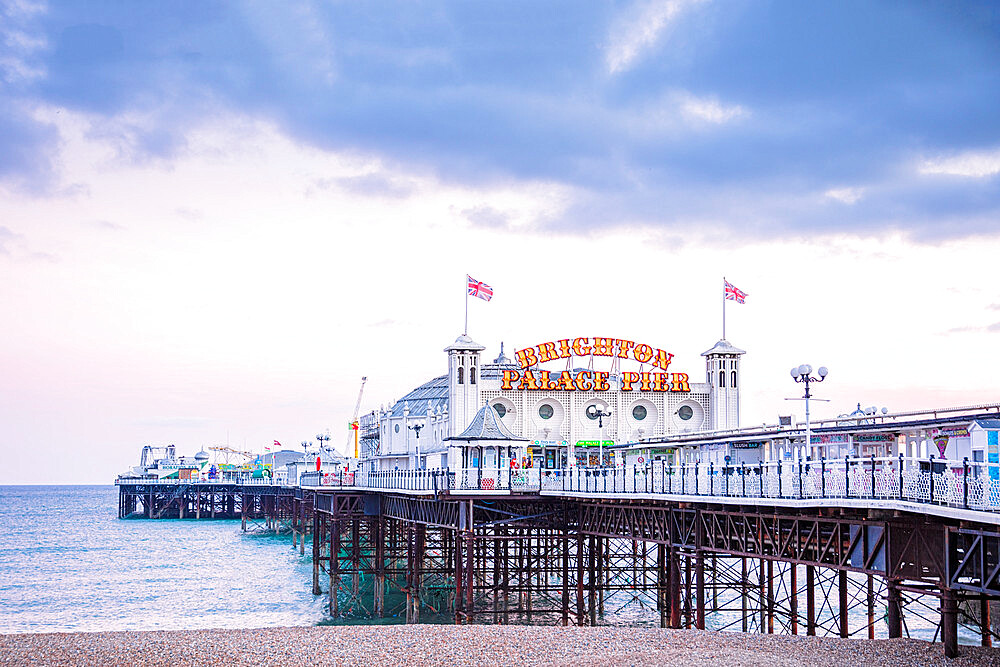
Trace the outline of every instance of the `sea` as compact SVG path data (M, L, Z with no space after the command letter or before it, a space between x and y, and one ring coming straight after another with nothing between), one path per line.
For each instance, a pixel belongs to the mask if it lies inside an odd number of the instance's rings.
M23 633L128 630L169 630L321 625L333 622L327 614L327 596L312 596L311 548L300 556L287 533L243 532L240 520L147 520L141 517L118 519L118 488L109 486L0 486L0 633ZM602 625L658 626L659 618L654 606L627 591L608 595ZM904 611L907 636L939 642L936 599L911 599ZM708 629L739 630L742 613L721 611L706 615ZM865 607L859 604L852 613L851 625L859 637L867 637ZM338 619L337 623L361 624L403 622L399 617L384 619ZM960 642L977 644L978 636L969 628L959 626ZM450 623L449 614L421 614L422 622ZM817 613L827 626L835 622L829 603ZM738 597L721 606L739 610ZM884 623L878 622L876 636L885 636ZM852 585L856 591L865 586L863 576ZM884 603L879 600L878 616L884 615ZM489 612L476 619L489 622Z
M325 618L325 598L311 595L311 551L301 557L288 536L242 532L239 520L169 520L117 519L118 490L110 486L0 486L0 633L226 628L315 625Z

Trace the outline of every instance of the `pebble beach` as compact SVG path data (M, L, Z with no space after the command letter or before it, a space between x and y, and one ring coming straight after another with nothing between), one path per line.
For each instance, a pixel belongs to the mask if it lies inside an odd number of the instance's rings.
M923 665L1000 666L1000 649L961 645L958 659L945 659L942 645L912 639L874 640L772 636L700 631L608 627L586 628L567 627L406 625L402 626L345 626L167 631L23 634L0 635L0 665L362 665L366 667L438 665L460 666L507 665L705 665L778 666L827 665L839 667L869 665L917 667Z

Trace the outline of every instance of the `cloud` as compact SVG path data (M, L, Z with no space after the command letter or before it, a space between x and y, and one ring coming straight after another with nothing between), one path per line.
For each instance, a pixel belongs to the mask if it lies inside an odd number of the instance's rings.
M714 124L722 124L748 115L748 111L743 106L737 105L723 106L716 98L699 98L689 94L683 94L680 99L679 108L682 114L690 120L702 121Z
M1000 333L1000 322L996 322L989 325L983 326L965 326L957 327L947 330L947 333Z
M474 207L462 210L461 214L467 219L475 225L482 227L495 228L502 229L507 228L510 222L510 216L505 213L487 205L481 205Z
M855 204L861 199L864 193L864 188L856 187L846 187L844 188L835 188L827 190L824 194L825 197L847 204Z
M968 151L949 157L924 160L919 169L919 173L930 175L934 174L959 176L975 178L984 178L1000 173L1000 148L992 150L974 151Z
M616 74L628 69L649 49L657 44L662 37L684 12L694 5L700 4L705 0L644 0L636 3L613 23L605 56L606 66L610 74Z
M6 227L4 226L0 226L0 254L5 255L9 255L10 253L9 245L19 236Z
M415 185L399 178L392 178L383 173L371 172L353 176L317 179L307 190L307 194L313 194L315 189L324 190L337 190L354 194L395 198L404 198L412 194L415 190Z
M34 21L45 13L45 4L18 0L13 0L0 6L0 81L17 86L30 83L45 77L46 70L37 60L37 55L48 46L48 40L37 32Z

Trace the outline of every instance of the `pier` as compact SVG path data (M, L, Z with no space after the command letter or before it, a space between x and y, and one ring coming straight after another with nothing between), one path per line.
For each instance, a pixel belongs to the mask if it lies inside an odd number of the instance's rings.
M904 636L907 615L933 615L946 656L957 656L959 624L975 632L983 646L993 645L990 602L1000 598L1000 482L966 462L900 457L728 466L655 464L616 469L520 470L442 469L330 475L304 474L299 485L161 480L119 479L120 515L154 518L241 518L244 530L291 531L293 545L304 554L309 535L313 567L313 594L326 595L332 618L398 616L413 624L425 613L446 614L457 623L594 625L615 611L606 604L616 592L656 612L661 628L705 628L708 614L719 620L712 627L750 632L852 637Z

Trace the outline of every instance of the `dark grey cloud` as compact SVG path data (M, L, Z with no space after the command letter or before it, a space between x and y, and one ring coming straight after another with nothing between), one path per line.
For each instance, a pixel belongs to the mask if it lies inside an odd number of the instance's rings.
M32 116L36 105L64 106L97 119L92 133L118 147L119 159L132 162L168 158L186 145L187 132L207 116L227 110L269 119L298 140L317 147L376 154L396 164L414 165L442 180L470 184L537 180L561 183L584 195L564 216L540 222L542 229L584 234L611 226L641 224L684 235L701 232L695 221L709 221L729 239L904 231L923 242L1000 233L1000 175L977 178L919 176L916 170L921 158L1000 147L1000 20L991 3L934 4L849 2L827 5L796 2L709 4L691 14L682 45L666 40L620 75L608 76L602 51L619 6L612 3L475 3L441 0L416 5L335 3L302 5L301 12L267 4L65 2L19 27L48 47L11 55L44 75L21 78L0 90L0 180L40 191L54 179L54 130ZM412 186L372 175L315 184L372 196L406 197ZM743 110L736 118L693 121L676 102L679 94ZM474 224L504 226L503 212L469 209ZM841 187L864 191L854 203L824 199L823 192Z

